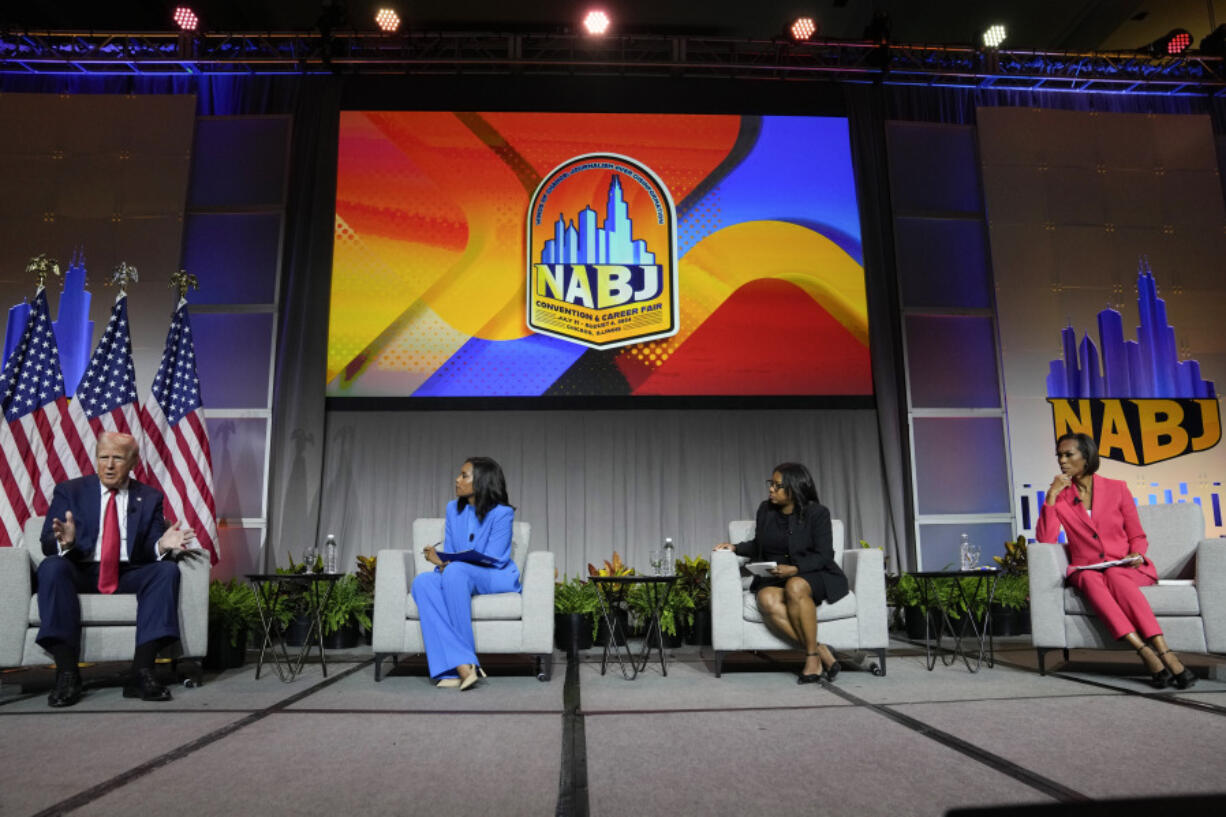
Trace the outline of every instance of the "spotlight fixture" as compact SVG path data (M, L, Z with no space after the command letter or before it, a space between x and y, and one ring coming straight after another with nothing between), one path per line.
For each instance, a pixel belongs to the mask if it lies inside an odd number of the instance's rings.
M583 23L584 28L589 35L597 36L604 35L609 29L611 22L610 18L606 12L602 10L597 9L588 11L584 18Z
M1200 50L1202 54L1222 57L1226 58L1226 24L1221 24L1214 31L1202 38L1200 45Z
M375 16L376 23L381 30L389 33L397 31L401 25L401 21L398 15L394 9L385 8L379 8Z
M789 25L787 31L792 40L799 42L809 41L818 32L818 25L812 17L804 16L796 19Z
M1173 29L1166 35L1154 41L1141 49L1156 57L1180 55L1192 45L1192 35L1185 29Z
M180 29L184 31L193 31L198 28L199 20L195 13L189 8L184 6L179 6L174 9L172 16L173 21L177 24Z
M1006 37L1006 29L1004 25L998 24L992 24L983 34L983 42L985 47L992 48L998 48Z

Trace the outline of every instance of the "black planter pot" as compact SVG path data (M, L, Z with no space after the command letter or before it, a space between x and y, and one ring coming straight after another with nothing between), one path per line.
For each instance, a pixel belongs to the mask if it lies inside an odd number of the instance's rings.
M675 649L681 646L684 642L684 637L679 628L677 635L670 635L666 633L662 633L663 647L669 649ZM649 644L653 647L660 646L661 636L662 635L653 630L648 637Z
M240 667L245 664L246 658L247 632L245 630L238 634L235 645L231 645L229 633L221 627L210 627L206 656L204 660L204 668L210 670L221 670Z
M1021 609L1006 608L994 602L992 608L992 636L1013 636L1026 635L1030 633L1030 623L1029 610L1025 608Z
M288 625L284 630L283 637L285 644L289 646L302 646L306 640L306 636L311 620L307 615L300 615L291 619Z
M578 650L588 649L593 646L592 620L590 614L578 613L555 613L555 645L558 649L566 651L568 656L574 656Z
M629 619L627 611L619 609L613 612L612 617L614 621L615 630L613 643L618 646L625 645L629 627ZM609 644L610 636L605 619L601 616L598 623L598 630L595 642L602 646Z
M352 622L341 627L329 635L324 635L323 644L325 649L352 649L358 645L360 635L358 626Z
M712 644L710 611L706 608L701 608L694 611L693 625L686 638L686 643L693 645L708 646Z
M913 640L924 639L926 634L925 625L925 615L923 610L917 605L904 607L904 614L905 630L908 637Z

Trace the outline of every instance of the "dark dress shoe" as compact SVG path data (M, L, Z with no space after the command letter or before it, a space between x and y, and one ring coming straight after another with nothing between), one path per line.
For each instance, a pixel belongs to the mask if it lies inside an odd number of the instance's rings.
M153 671L143 668L136 671L124 688L123 693L124 698L139 698L144 701L171 701L171 692L158 681Z
M797 681L798 684L812 684L827 680L827 674L824 670L821 674L799 674Z
M841 670L841 665L836 659L830 667L825 669L823 673L827 675L827 681L833 682Z
M1175 687L1180 690L1184 690L1190 688L1196 683L1197 679L1196 675L1190 670L1186 668L1181 673L1173 675L1172 682Z
M54 690L48 695L48 704L52 707L59 708L71 706L79 702L82 694L82 685L79 673L72 671L63 671L56 674L56 684Z
M1156 689L1163 689L1176 683L1175 679L1170 671L1165 668L1158 672L1152 673L1151 678L1149 682L1152 687Z

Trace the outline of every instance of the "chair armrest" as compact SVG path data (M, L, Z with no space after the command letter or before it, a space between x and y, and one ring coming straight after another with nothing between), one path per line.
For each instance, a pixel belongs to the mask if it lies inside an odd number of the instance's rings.
M33 593L31 573L32 559L24 547L0 547L0 667L21 666L25 640L28 624L28 614L30 599Z
M411 580L414 576L413 551L388 549L379 551L377 556L376 580L372 624L372 647L375 652L395 652L403 648L406 615L406 597L409 593Z
M1203 539L1197 545L1195 561L1196 582L1207 647L1210 652L1226 654L1226 538Z
M1064 545L1044 543L1033 543L1028 546L1028 565L1032 635L1033 644L1037 647L1054 647L1063 648L1068 646L1065 624L1064 593L1068 558Z
M208 640L209 590L211 566L206 552L204 558L183 558L178 561L180 573L179 602L180 628L180 644L182 655L190 657L203 657L207 654Z
M740 573L740 561L733 551L715 551L710 557L712 642L716 650L738 650L742 639L743 617L743 592Z
M521 580L522 587L523 633L524 651L531 654L541 654L552 653L554 633L554 554L549 551L530 551L527 557L525 570Z
M856 596L856 606L859 634L859 646L863 649L888 647L888 625L885 590L884 552L877 548L846 549L843 554L843 569L848 578L849 586Z

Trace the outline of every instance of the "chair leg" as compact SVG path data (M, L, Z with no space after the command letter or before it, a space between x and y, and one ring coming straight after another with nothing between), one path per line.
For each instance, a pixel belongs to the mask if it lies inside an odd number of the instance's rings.
M390 655L386 653L376 653L374 659L375 681L379 683L382 679L382 662ZM396 662L396 656L392 653L393 666Z
M874 670L873 674L879 676L884 677L886 674L886 648L881 648L872 651L877 654L879 661L878 667Z
M550 680L552 676L553 654L550 653L537 656L537 660L538 672L537 677L539 681L546 682Z
M1046 648L1038 647L1036 650L1038 667L1040 675L1042 676L1046 674L1045 667L1045 655L1052 648Z
M714 673L717 678L721 677L723 659L726 651L715 650L714 653Z

